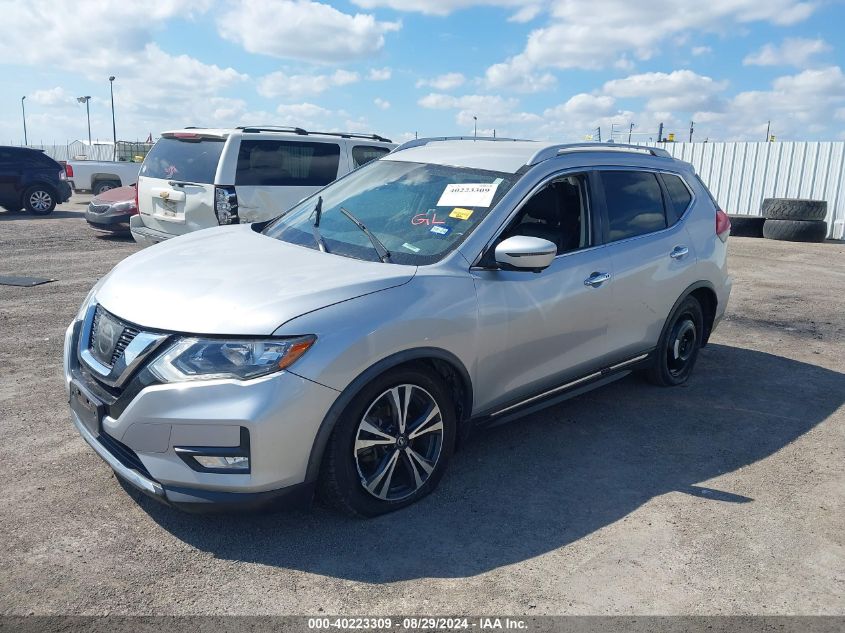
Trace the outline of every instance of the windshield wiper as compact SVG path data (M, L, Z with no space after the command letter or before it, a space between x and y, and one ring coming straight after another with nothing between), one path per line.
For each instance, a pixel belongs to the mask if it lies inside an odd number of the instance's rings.
M349 211L343 207L340 207L340 211L357 226L361 230L365 233L370 240L379 257L382 262L389 262L391 259L391 255L382 242L357 218Z
M312 231L314 238L319 250L322 252L329 252L325 243L320 233L319 228L322 212L322 197L320 196L315 206L313 213L315 217L312 226Z

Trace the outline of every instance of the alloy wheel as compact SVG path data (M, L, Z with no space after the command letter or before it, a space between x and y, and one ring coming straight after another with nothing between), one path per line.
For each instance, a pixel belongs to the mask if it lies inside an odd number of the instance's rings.
M37 211L45 211L50 208L52 201L51 195L47 192L42 190L39 190L32 193L29 199L29 201L31 208Z
M359 422L355 437L353 456L361 484L369 494L384 501L398 501L409 497L425 485L437 465L443 444L444 431L442 414L436 401L428 391L414 384L401 384L385 391L372 402Z

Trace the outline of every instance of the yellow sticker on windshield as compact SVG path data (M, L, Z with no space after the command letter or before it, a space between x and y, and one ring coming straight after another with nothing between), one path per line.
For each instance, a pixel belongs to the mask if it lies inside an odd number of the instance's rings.
M452 210L448 217L450 217L462 220L466 220L470 218L473 213L473 210L457 207Z

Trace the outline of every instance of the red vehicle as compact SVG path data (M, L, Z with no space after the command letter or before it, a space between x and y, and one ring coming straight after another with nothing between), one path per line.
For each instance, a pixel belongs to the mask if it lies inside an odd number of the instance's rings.
M129 218L138 213L136 184L107 190L92 199L85 214L90 227L98 231L113 234L129 234Z

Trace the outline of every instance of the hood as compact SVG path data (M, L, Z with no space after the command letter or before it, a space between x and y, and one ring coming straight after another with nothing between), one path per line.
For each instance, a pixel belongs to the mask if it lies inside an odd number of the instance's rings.
M134 201L136 193L136 190L134 186L127 186L125 187L113 188L102 193L93 198L91 202L96 205L103 204L112 204L118 202Z
M116 266L96 293L96 301L117 316L142 327L187 333L225 335L269 335L288 320L323 307L406 283L413 278L417 267L356 260L286 243L255 232L248 224L201 230L145 249L131 256Z

